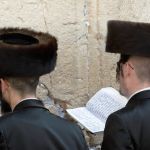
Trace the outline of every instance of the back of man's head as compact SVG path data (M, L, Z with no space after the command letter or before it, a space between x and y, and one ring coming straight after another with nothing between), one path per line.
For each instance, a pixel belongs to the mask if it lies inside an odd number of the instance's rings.
M124 55L120 55L120 59L117 64L116 74L117 76L117 81L119 78L119 76L120 72L123 77L123 74L122 70L121 66L120 68L121 64L125 64L126 62L130 61L131 64L132 62L132 66L129 67L132 67L133 70L134 68L135 74L137 78L141 83L145 83L145 82L149 83L150 81L150 58L148 57L138 56Z
M12 101L17 103L23 99L33 97L35 97L36 89L39 80L39 76L49 73L54 70L56 64L57 56L57 39L53 36L48 33L39 32L29 29L21 28L23 29L17 28L2 28L0 31L0 65L1 91L2 99L3 99L13 108L15 105L12 106Z
M4 79L6 80L10 83L9 84L13 90L16 90L20 96L24 97L25 96L30 94L34 94L35 96L37 86L39 81L39 77L8 77Z
M146 83L144 82L150 83L150 58L148 57L133 56L131 58L132 64L133 62L134 69L138 78L141 83Z

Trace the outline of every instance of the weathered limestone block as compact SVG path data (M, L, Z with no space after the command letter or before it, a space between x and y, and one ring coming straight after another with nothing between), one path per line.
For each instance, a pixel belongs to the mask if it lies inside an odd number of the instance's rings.
M44 100L46 100L48 96L48 89L41 83L39 83L39 84L36 91L36 95L39 99Z
M90 146L97 146L101 145L101 144L103 140L103 133L99 133L93 134L89 132L87 132L88 136L89 136L90 140L89 142Z

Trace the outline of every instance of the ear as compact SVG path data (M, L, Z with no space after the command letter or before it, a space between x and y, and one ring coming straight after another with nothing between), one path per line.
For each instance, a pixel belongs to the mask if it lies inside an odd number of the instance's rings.
M7 80L1 78L0 80L1 84L1 89L3 94L6 90L10 89L9 88L9 84Z
M131 66L133 66L132 63L128 62L124 64L124 69L123 70L124 76L128 77L129 75L130 77L133 72L134 68Z

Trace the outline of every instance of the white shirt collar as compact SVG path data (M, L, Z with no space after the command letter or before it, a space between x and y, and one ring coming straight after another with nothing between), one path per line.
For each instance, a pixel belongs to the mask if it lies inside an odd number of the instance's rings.
M35 97L28 97L30 98L26 98L21 100L20 101L19 103L25 100L29 100L33 99L37 100L37 98Z
M144 88L133 93L129 98L129 100L136 94L142 92L143 91L150 90L150 87L146 87L148 88Z

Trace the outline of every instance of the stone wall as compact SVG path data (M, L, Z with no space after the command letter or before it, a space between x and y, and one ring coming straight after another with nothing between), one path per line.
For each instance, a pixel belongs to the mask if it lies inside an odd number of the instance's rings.
M83 106L93 94L101 88L107 86L112 86L117 87L115 80L115 67L116 57L115 55L105 54L104 49L105 45L106 27L106 20L104 25L100 22L101 13L99 7L101 2L96 0L91 1L87 0L77 0L75 1L69 1L57 2L53 10L53 14L56 16L51 16L51 20L46 22L51 26L55 25L53 32L52 32L50 27L48 31L54 34L58 37L59 41L59 46L57 66L55 70L52 74L44 76L41 79L42 83L48 88L50 96L59 101L66 101L68 107L72 107ZM50 8L51 7L50 3L55 3L46 1ZM55 22L56 18L58 18L57 21L59 22Z
M1 0L0 5L0 23L1 21L0 27L25 27L34 29L40 31L49 32L57 37L59 45L57 65L55 71L50 74L46 75L41 78L41 82L48 91L46 95L55 99L59 101L65 101L71 107L81 106L85 104L90 97L98 90L102 87L111 85L116 86L115 82L114 67L115 69L114 60L114 56L107 56L104 52L104 42L106 30L106 19L102 19L107 15L103 13L105 9L104 6L105 2L98 0L55 0L51 1L47 0ZM110 67L112 71L110 74Z
M73 107L84 105L91 96L99 89L106 86L112 86L117 87L115 80L115 64L117 60L116 55L110 54L106 54L104 51L105 47L106 27L107 20L114 19L138 21L142 21L149 22L150 15L149 8L150 4L148 0L129 0L124 1L116 0L68 0L14 0L16 1L8 0L1 0L0 3L0 27L7 27L11 26L16 27L28 27L40 31L49 32L57 37L59 42L57 66L54 72L49 75L46 75L41 78L41 82L44 84L48 91L48 95L58 100L66 101Z

